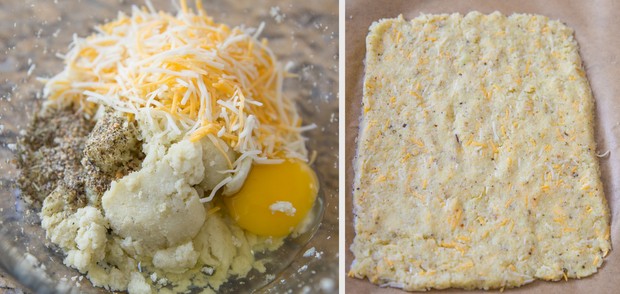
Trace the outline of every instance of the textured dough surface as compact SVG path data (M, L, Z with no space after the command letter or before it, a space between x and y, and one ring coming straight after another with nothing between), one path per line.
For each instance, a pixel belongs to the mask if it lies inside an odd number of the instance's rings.
M550 280L585 277L596 272L611 247L609 239L609 211L601 183L593 131L594 102L571 28L542 16L517 14L507 17L497 13L486 15L473 12L466 15L423 15L410 21L399 18L382 20L373 24L368 34L362 120L355 163L354 206L356 235L351 248L355 257L349 275L359 278L367 278L373 283L413 290L455 287L468 289L514 287L539 279Z
M145 164L141 170L132 173L112 183L109 190L105 192L102 198L102 205L103 209L112 229L123 238L129 238L138 243L143 250L150 251L174 247L190 240L197 235L205 220L205 209L193 185L200 183L205 172L202 163L202 155L200 143L194 143L184 140L171 146L167 154L161 159L152 164ZM138 254L146 254L144 251Z

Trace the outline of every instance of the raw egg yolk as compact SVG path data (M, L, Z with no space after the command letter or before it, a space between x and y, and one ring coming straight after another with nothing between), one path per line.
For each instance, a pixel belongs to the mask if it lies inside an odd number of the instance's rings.
M240 227L257 235L278 237L288 235L306 216L313 206L319 187L317 178L313 170L305 163L299 160L288 160L278 164L254 164L247 177L243 186L239 192L229 197L224 197L225 204L230 214Z

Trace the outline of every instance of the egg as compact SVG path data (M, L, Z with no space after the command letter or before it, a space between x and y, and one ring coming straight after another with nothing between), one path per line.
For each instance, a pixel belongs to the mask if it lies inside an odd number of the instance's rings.
M290 234L293 230L306 216L313 206L318 192L319 186L317 176L307 163L298 160L287 160L278 164L254 164L243 186L236 194L223 198L229 213L239 226L248 231L257 235L278 237Z

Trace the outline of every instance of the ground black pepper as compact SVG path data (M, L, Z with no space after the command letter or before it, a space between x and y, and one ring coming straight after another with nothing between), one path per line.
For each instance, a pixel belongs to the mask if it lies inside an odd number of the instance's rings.
M18 144L18 165L21 171L18 181L25 201L39 208L43 200L60 186L61 190L76 195L70 199L87 199L90 204L98 207L102 196L112 181L138 169L143 158L140 142L137 138L137 130L134 123L128 122L126 118L108 111L96 122L87 118L81 113L74 111L72 107L61 109L50 107L36 113Z

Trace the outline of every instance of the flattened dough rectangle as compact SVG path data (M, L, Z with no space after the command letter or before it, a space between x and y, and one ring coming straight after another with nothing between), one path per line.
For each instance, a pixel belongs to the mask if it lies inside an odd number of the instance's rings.
M486 15L473 12L466 15L423 15L410 21L399 18L382 20L373 24L368 35L362 118L355 162L354 207L356 236L351 248L355 257L349 275L360 278L366 277L373 283L413 290L455 287L468 289L514 287L539 279L555 280L588 276L596 272L611 247L609 236L609 211L602 187L593 130L594 102L571 28L542 16L518 14L507 17L497 13Z

